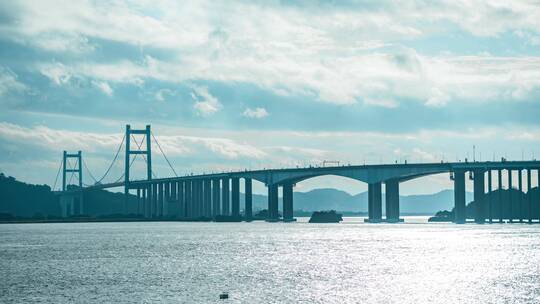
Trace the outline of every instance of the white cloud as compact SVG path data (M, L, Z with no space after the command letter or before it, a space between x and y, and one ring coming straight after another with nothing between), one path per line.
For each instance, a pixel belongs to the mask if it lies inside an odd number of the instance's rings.
M106 95L110 97L111 96L113 95L113 90L109 85L107 82L101 81L93 81L92 83L101 91Z
M265 108L258 107L254 109L248 108L246 108L242 114L244 116L249 118L253 118L260 119L268 116L269 114Z
M217 98L210 94L207 87L194 85L192 87L193 92L192 93L192 97L195 102L193 106L197 113L199 115L204 117L213 115L221 109L222 105Z
M390 107L397 106L396 97L417 100L429 106L443 106L456 100L485 101L513 99L518 100L526 99L540 88L539 57L460 56L448 54L435 57L417 54L415 50L401 47L395 42L405 36L409 39L422 38L455 32L457 26L473 35L494 36L509 31L532 42L540 33L540 7L523 0L501 3L443 1L438 3L411 2L407 5L384 1L369 7L348 7L306 4L302 7L273 4L260 5L242 2L181 2L164 0L156 3L144 1L132 6L119 2L83 2L61 3L53 1L22 2L10 9L20 22L16 26L7 25L0 33L17 42L33 44L43 49L81 54L95 51L98 46L91 43L94 38L129 44L140 49L143 59L139 61L120 60L103 63L88 60L40 65L40 71L58 85L83 77L107 83L121 82L141 85L146 78L178 83L202 80L233 83L247 82L282 95L303 95L319 101L340 104L352 104L362 100L369 104ZM222 104L209 100L198 100L194 108L200 116L211 115L220 110ZM167 59L158 59L144 54L145 46L167 51ZM158 92L155 99L160 100L165 96Z
M0 97L1 97L11 91L20 92L24 91L28 87L22 83L17 80L17 76L14 72L7 68L0 66Z
M428 106L437 107L445 106L450 99L450 98L447 94L443 93L440 89L436 88L432 88L431 92L431 96L430 96L425 104Z
M51 64L44 64L39 67L41 74L47 77L57 85L63 85L69 83L72 77L72 73L70 72L68 67L61 63L57 63Z
M375 98L377 99L371 98L366 98L363 102L367 105L371 105L383 107L388 108L395 108L399 106L399 105L395 100L389 99L383 99Z
M157 91L154 96L157 101L163 102L166 100L167 96L173 96L177 93L169 89L161 89Z
M72 77L87 77L100 81L142 84L146 78L172 82L187 82L201 79L229 83L248 82L282 95L304 95L319 101L340 104L351 104L363 100L379 106L394 107L398 98L416 99L428 106L443 106L455 100L487 101L512 99L520 100L530 96L540 86L538 73L539 58L482 56L468 57L447 55L435 57L420 55L411 49L400 47L394 41L406 36L412 39L447 34L458 26L474 35L493 36L511 30L526 39L537 37L540 31L540 8L525 1L502 3L469 2L465 4L444 1L403 5L383 1L374 6L342 7L306 5L301 7L272 4L261 5L239 2L179 2L165 0L156 3L143 1L137 5L127 5L120 2L76 2L68 4L44 1L19 3L18 8L20 23L4 29L2 34L17 41L37 41L39 47L69 52L92 52L96 47L89 42L94 38L126 43L140 48L142 53L147 46L168 51L169 59L157 59L147 55L139 62L124 60L103 63L87 61L70 65L54 64L40 71L57 84L65 83ZM198 100L194 109L202 116L212 114L220 110L220 103ZM156 94L157 100L165 96Z

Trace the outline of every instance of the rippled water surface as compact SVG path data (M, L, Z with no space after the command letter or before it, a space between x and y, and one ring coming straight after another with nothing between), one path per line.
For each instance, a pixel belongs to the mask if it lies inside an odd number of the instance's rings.
M423 223L418 219L410 219L408 224L362 224L359 219L348 218L341 224L276 223L178 223L172 222L120 223L30 224L0 225L0 303L7 303L269 303L540 303L540 225L515 224L465 225ZM218 300L221 291L229 292L230 300Z

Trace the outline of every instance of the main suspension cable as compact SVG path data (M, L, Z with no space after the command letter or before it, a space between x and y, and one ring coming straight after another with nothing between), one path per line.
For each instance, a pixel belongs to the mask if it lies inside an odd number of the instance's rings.
M63 159L60 163L60 165L58 169L54 183L52 190L54 191L56 188L57 183L59 176L61 169L62 171L63 163Z
M106 176L107 176L117 159L123 145L125 140L125 133L120 144L117 150L113 160L102 177L97 181L95 182L97 183L101 183Z
M171 169L175 175L177 178L178 176L178 175L171 164L167 157L163 151L159 143L155 137L152 131L151 134L151 135L154 140L156 143L160 151L164 157L168 164Z
M95 183L97 183L97 181L89 169L85 161L83 160L82 162L85 168L89 174L91 178L94 182Z

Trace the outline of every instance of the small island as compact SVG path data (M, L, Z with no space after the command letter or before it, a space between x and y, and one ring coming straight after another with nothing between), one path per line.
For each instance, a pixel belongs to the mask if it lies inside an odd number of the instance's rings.
M338 214L335 210L332 210L328 211L319 211L313 212L309 221L309 223L338 223L342 221L342 214Z
M453 222L454 218L454 214L453 211L452 211L442 210L444 211L439 211L433 216L428 219L428 222Z

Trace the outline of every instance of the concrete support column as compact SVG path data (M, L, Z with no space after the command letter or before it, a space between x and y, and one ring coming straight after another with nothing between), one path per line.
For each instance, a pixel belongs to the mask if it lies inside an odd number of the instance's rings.
M399 222L399 180L390 180L385 182L386 214L386 220L389 222Z
M498 207L499 215L499 223L503 223L503 197L502 174L502 170L498 170L498 185L499 193L498 191L499 209Z
M204 182L204 194L205 214L204 212L205 217L210 218L212 217L212 199L211 184L211 180L209 179L205 179Z
M267 186L268 188L268 216L267 220L271 221L275 221L279 220L278 205L278 185L276 184L271 184Z
M455 223L461 224L466 222L466 218L465 185L465 171L454 171L454 205L455 203L454 209Z
M539 191L540 191L540 169L538 169L537 172L537 187ZM540 192L539 193L538 197L539 199L538 203L539 207L539 217L538 219L540 223Z
M148 186L146 186L142 189L143 203L143 214L144 218L149 218L150 216L150 206L148 198Z
M244 207L245 215L244 213L246 221L251 221L253 215L252 214L252 180L249 178L245 178L245 209Z
M528 202L527 200L528 208L528 223L531 224L532 222L532 204L531 181L531 169L527 169L527 194Z
M222 215L230 215L230 210L229 206L230 202L229 199L230 195L229 186L229 178L223 178L222 181Z
M156 218L158 213L157 212L158 207L157 204L157 185L156 183L152 183L151 188L152 188L151 193L151 200L152 198L151 205L151 210L152 218Z
M171 200L175 202L178 202L178 191L177 193L178 186L178 182L173 182L171 185Z
M196 187L195 198L196 198L195 203L196 217L200 217L203 215L203 211L202 192L202 180L200 179L195 180L195 182Z
M369 222L380 222L382 219L382 198L381 181L376 183L372 183L368 185L368 203L370 207L368 211L370 211L368 215L369 219Z
M519 206L518 210L519 214L519 222L522 223L523 223L523 217L524 219L523 212L523 184L522 171L520 168L518 171L518 185L519 193L518 202Z
M508 170L508 200L509 208L508 206L509 212L509 222L512 223L513 221L513 201L512 190L513 186L512 179L512 170Z
M283 221L285 222L289 222L294 220L293 211L293 184L289 182L283 185Z
M176 186L177 186L177 191L176 189L177 195L177 200L178 204L177 217L180 218L185 218L185 207L184 188L184 181L179 181Z
M162 198L163 196L162 205L162 215L163 217L167 217L169 213L168 211L168 207L170 198L170 183L162 183L162 189L163 193Z
M165 196L165 185L164 183L160 183L158 184L159 202L159 217L163 217L164 215Z
M236 217L240 216L239 207L240 204L239 199L240 192L239 183L239 178L235 177L234 176L231 180L231 184L232 208L232 216Z
M192 190L192 180L186 180L185 183L185 190L184 188L185 194L186 214L186 218L193 218L193 209Z
M136 214L139 215L141 215L141 199L142 201L141 196L141 189L139 188L136 189L137 203L137 210Z
M220 206L220 189L221 191L220 183L220 179L213 179L212 182L212 190L213 194L212 201L213 205L212 212L212 216L215 217L221 213Z
M480 224L485 222L485 207L484 209L485 201L485 179L484 175L485 175L483 170L474 170L474 178L473 182L474 186L474 199L476 207L475 214L475 222Z
M489 223L492 223L493 221L493 205L492 184L492 170L488 170L488 200L487 204L488 212L488 217Z

